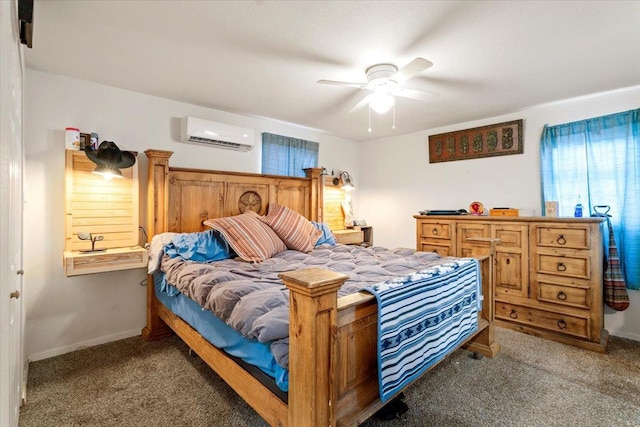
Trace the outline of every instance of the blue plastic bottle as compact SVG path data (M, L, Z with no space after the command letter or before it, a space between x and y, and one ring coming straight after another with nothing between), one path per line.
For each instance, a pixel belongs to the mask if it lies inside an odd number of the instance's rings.
M578 200L574 210L574 217L582 217L583 215L583 207L581 203L581 199L579 195L578 197Z

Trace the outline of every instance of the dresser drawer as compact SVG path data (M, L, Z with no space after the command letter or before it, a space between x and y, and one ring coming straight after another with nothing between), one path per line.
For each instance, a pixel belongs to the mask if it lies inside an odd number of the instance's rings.
M561 248L584 249L589 249L590 247L589 229L585 227L578 227L574 228L564 227L537 227L537 245L540 246Z
M589 319L527 307L526 307L496 301L496 317L503 320L529 326L533 326L558 333L589 339L590 338L589 329Z
M451 239L450 223L427 222L420 222L420 236L424 238L433 239Z
M541 301L582 308L587 309L590 307L590 297L589 286L588 284L582 287L571 286L567 286L549 281L542 280L538 277L538 300Z
M497 250L504 250L521 252L526 252L528 244L528 230L526 226L511 226L499 225L493 227L492 237L500 239L500 241L497 246Z
M537 272L540 273L579 278L588 279L590 278L590 261L589 254L585 252L585 254L581 256L580 254L573 256L564 256L541 253L537 253Z
M451 245L443 245L427 242L420 242L420 251L425 252L434 252L438 254L443 257L450 256L452 255L451 250Z

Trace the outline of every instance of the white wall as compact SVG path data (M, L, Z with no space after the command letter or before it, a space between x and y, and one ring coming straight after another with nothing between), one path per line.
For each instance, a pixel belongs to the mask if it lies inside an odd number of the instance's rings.
M24 294L22 275L18 272L23 269L22 250L23 184L22 180L23 160L23 111L24 47L20 41L20 31L18 19L18 1L0 1L0 186L0 363L0 426L17 427L22 395L26 390L26 378L23 374L25 363L23 352L24 299L20 296Z
M144 226L146 215L146 157L141 153L148 148L171 150L175 152L169 163L176 166L250 172L261 172L261 144L248 153L200 147L176 142L178 132L177 119L187 115L253 128L258 132L269 132L320 142L319 165L330 170L347 170L359 182L359 144L298 126L270 120L251 118L29 69L25 81L25 229L24 240L25 262L24 295L26 315L26 354L32 361L75 350L79 347L93 345L139 334L145 323L146 288L138 284L147 277L143 269L66 278L62 264L64 238L64 128L70 126L79 127L82 132L97 132L102 140L113 140L120 148L138 151L141 201L140 224ZM353 199L357 210L357 193Z
M412 134L368 142L361 152L359 198L360 216L375 228L374 243L381 246L394 247L415 247L416 241L415 221L412 216L422 209L467 209L472 201L481 201L485 207L513 207L523 209L535 209L536 215L540 215L541 191L539 167L539 141L545 124L554 125L634 109L640 107L640 86L631 88L543 105L506 115L433 129ZM428 160L428 136L451 131L524 118L524 154L430 164ZM611 334L640 340L640 291L630 291L631 307L621 314L605 308L605 326Z
M25 81L25 269L24 285L26 354L32 361L92 345L139 334L145 322L146 289L138 284L146 277L143 269L66 278L61 264L64 241L64 127L71 126L99 133L101 139L113 140L122 148L142 152L149 147L176 151L170 163L178 166L213 169L259 172L261 153L259 146L248 154L176 143L177 118L188 115L254 128L258 134L264 131L317 141L320 145L319 164L330 171L348 170L358 188L354 195L355 216L374 226L374 243L383 246L415 247L415 224L412 215L423 209L465 209L471 201L480 200L487 206L510 206L540 210L538 143L543 124L556 124L636 108L640 99L640 87L538 107L516 113L360 144L327 135L318 131L280 122L237 115L28 69ZM524 154L435 164L428 164L427 135L520 118L524 118ZM619 314L606 308L605 325L612 334L640 340L640 292L631 291L631 308ZM139 160L141 183L141 225L146 217L146 157L141 154Z

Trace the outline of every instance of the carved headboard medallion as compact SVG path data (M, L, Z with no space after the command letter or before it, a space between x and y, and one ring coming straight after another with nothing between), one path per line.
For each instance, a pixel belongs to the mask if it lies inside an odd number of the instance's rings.
M262 198L257 192L253 191L245 191L239 198L238 203L238 207L241 213L247 210L251 210L258 213L262 212Z

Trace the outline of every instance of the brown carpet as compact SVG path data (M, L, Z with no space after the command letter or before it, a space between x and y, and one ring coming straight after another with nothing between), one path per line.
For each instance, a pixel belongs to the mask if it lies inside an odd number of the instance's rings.
M611 337L608 354L600 354L499 328L496 335L503 351L494 359L473 360L465 350L458 350L405 391L409 411L399 419L387 422L370 419L363 426L640 426L640 342ZM189 356L187 346L174 337L150 343L135 337L82 350L30 364L27 391L27 403L21 410L19 426L265 426L265 422L198 358Z

